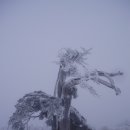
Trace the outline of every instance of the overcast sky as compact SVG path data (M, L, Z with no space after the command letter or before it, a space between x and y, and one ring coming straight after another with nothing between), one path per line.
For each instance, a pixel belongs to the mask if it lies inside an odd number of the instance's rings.
M125 120L130 120L130 0L85 0L45 1L28 1L0 0L0 128L6 125L10 117L15 110L14 106L19 98L23 97L27 93L37 90L45 91L46 93L53 94L54 87L58 71L58 66L52 61L56 61L58 52L61 48L68 47L75 49L80 49L80 47L89 48L93 48L87 62L90 68L102 70L109 72L114 72L119 70L124 72L124 76L115 78L115 83L122 91L121 95L116 96L113 90L111 90L103 86L95 85L94 86L100 96L96 97L90 94L87 89L79 89L79 97L73 101L74 106L87 118L89 124L94 127L109 126L113 126Z

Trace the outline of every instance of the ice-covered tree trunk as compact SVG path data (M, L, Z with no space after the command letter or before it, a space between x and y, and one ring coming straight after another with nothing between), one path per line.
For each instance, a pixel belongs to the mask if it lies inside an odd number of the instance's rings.
M65 83L66 78L66 74L67 75L65 71L63 71L60 67L61 71L60 69L58 76L59 79L56 81L58 81L57 86L57 95L59 99L60 97L63 101L63 105L64 109L63 113L63 117L57 124L56 118L52 121L55 122L57 125L58 123L57 129L55 130L70 130L70 110L72 97L74 90L74 88L73 87L79 83L79 79L77 80L78 79L73 79L67 82L67 80Z
M70 130L69 127L70 126L69 123L70 125L69 121L69 117L67 115L69 114L66 114L70 111L69 110L71 99L69 99L65 98L65 95L63 93L63 87L65 83L66 77L66 73L63 71L61 66L60 66L58 75L56 84L54 92L54 96L60 98L62 98L64 102L64 112L63 119L59 121L58 121L56 116L53 117L53 121L52 130Z
M68 83L65 82L67 75L67 73L61 68L64 66L60 66L60 67L57 79L55 90L54 95L57 97L62 99L63 101L63 105L64 109L63 113L63 117L59 122L56 117L54 118L53 123L52 129L54 130L70 130L70 109L72 97L72 94L70 94L71 90L70 92L70 86L71 88L72 84ZM54 128L54 126L56 126L55 129Z
M59 130L70 130L70 111L69 113L70 110L71 98L66 98L68 97L64 98L64 113L63 118L59 123Z
M66 84L64 87L63 85L62 97L63 95L64 107L63 118L59 123L59 130L70 130L70 109L71 103L72 95L69 95L68 90L69 92L68 87Z

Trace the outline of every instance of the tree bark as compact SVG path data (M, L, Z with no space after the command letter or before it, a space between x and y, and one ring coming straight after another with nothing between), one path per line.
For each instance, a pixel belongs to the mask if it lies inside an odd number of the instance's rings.
M70 130L70 109L72 97L73 96L69 94L69 90L70 92L69 88L70 86L69 85L71 84L64 84L64 86L62 88L62 97L64 102L63 106L64 105L63 119L60 121L59 126L60 129L58 130Z
M65 97L64 100L64 112L63 115L64 113L63 118L59 123L59 130L70 130L70 109L71 101L71 97Z
M66 79L66 72L63 71L61 67L62 66L60 66L58 75L55 88L54 95L55 96L59 98L63 97L62 96L63 87ZM65 118L67 117L62 118L64 119L59 122L58 121L56 116L54 117L53 118L53 122L52 120L53 124L52 122L53 126L52 124L52 130L70 130L71 129L67 129L66 126L69 122L68 123L68 119ZM64 112L66 113L65 110ZM63 128L64 126L64 129Z
M52 130L58 130L57 127L57 123L56 116L53 116L52 126Z

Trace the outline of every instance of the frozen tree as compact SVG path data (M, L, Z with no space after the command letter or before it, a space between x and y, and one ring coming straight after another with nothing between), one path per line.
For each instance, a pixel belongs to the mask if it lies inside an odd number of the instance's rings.
M87 88L93 95L97 94L94 88L90 85L89 86L89 81L92 81L99 85L101 84L114 90L116 94L117 95L121 93L120 89L115 86L114 81L112 78L115 76L122 75L121 71L114 73L108 73L103 71L97 70L91 71L87 68L86 59L91 49L87 50L83 48L82 47L81 51L74 50L67 48L69 49L63 49L60 51L58 56L59 60L56 62L59 66L59 70L53 96L47 94L41 91L36 91L32 93L26 94L23 98L19 99L17 104L16 105L16 110L10 118L9 122L9 126L10 126L15 130L24 130L30 119L34 118L38 118L41 120L45 118L47 119L46 123L52 127L52 130L90 130L86 122L86 119L82 116L79 113L72 105L71 107L71 102L73 98L77 98L77 91L78 87L85 88ZM81 68L82 69L84 73L80 73ZM105 81L102 77L106 77Z

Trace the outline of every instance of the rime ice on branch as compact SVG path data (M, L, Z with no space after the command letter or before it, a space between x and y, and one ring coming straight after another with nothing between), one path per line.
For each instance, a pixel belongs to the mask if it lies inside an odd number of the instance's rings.
M47 94L41 91L36 91L32 93L26 94L23 98L19 99L17 104L16 105L16 110L14 114L10 117L9 124L13 129L14 130L24 130L30 119L34 118L38 118L41 120L45 118L47 118L47 122L46 123L52 127L52 130L90 130L87 125L86 122L85 118L79 114L79 113L75 108L71 106L71 101L72 99L77 97L77 89L78 87L87 88L92 94L96 94L96 92L93 87L91 87L88 83L88 81L92 81L100 85L101 84L112 89L116 92L116 95L120 94L120 89L115 86L113 78L114 76L118 76L123 74L122 72L110 73L102 71L97 70L91 71L87 68L87 64L86 63L87 57L91 49L87 50L83 48L82 47L81 51L74 50L67 48L69 49L62 49L59 54L59 61L57 62L59 66L59 70L55 87L54 92L54 96L47 95ZM80 73L79 66L83 69L85 73L83 74ZM105 76L106 80L103 80Z

